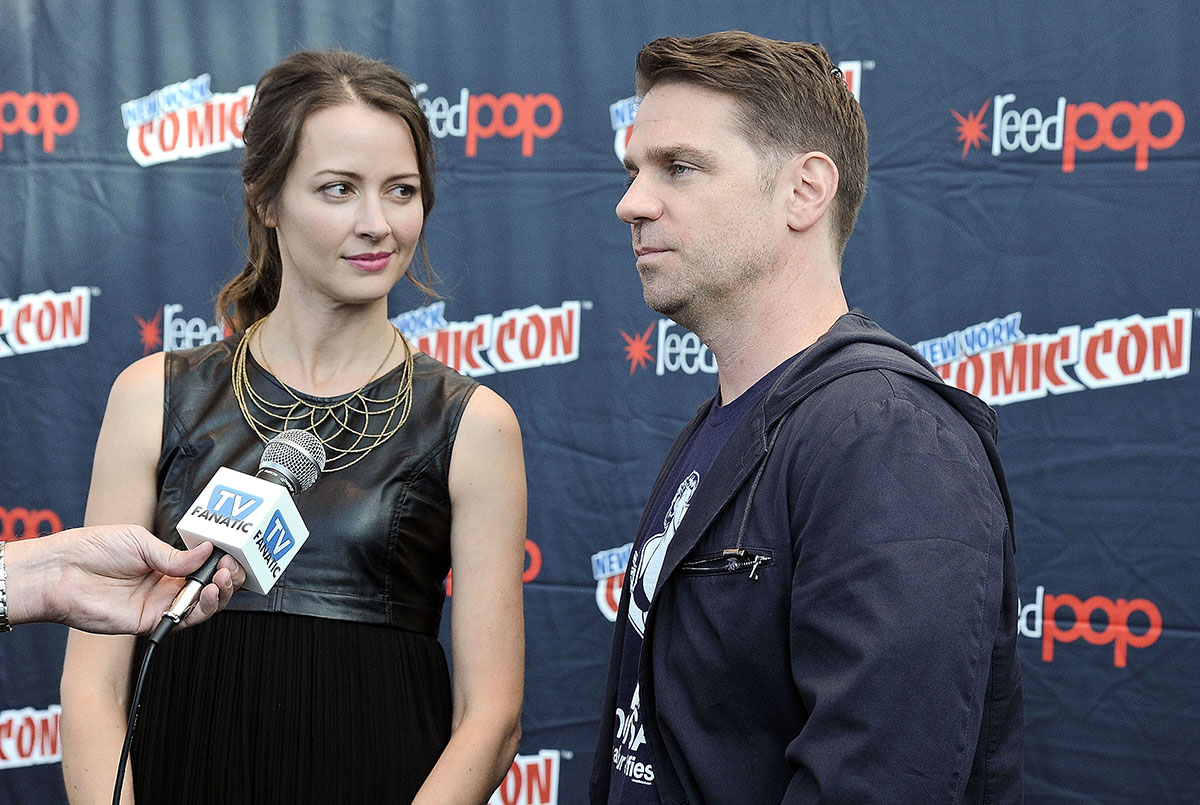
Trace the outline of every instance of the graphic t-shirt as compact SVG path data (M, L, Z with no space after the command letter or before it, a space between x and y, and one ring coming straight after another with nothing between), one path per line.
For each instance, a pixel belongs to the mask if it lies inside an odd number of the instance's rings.
M788 359L728 405L713 405L705 419L682 449L653 502L648 517L631 550L625 580L629 595L628 619L616 626L625 630L618 683L615 725L612 740L612 764L609 802L625 805L656 805L660 802L655 785L655 773L644 727L647 719L654 716L642 710L639 677L646 620L659 580L667 550L686 513L703 476L707 473L731 434L747 413L760 401L792 359Z

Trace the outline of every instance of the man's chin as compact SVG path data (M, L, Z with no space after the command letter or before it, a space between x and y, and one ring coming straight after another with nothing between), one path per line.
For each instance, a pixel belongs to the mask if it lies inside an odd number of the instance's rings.
M656 297L646 294L644 300L649 308L665 317L690 330L693 329L693 318L689 314L689 309L686 301L678 298L668 298Z

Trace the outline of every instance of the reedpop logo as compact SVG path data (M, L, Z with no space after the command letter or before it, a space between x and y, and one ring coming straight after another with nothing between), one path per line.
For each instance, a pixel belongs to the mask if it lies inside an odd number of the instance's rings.
M1004 93L987 99L977 112L968 112L965 116L952 109L951 113L957 121L958 141L962 143L962 159L973 149L983 150L983 142L991 142L991 156L998 157L1019 150L1027 154L1044 151L1062 151L1062 173L1071 173L1076 169L1076 153L1095 151L1103 147L1115 152L1134 151L1134 169L1139 172L1148 170L1150 150L1166 150L1178 143L1185 129L1185 114L1177 102L1165 99L1148 102L1117 101L1106 107L1096 102L1067 103L1065 96L1060 96L1053 112L1045 113L1035 106L1022 109L1009 107L1016 101L1015 93ZM990 136L983 118L993 106Z
M204 345L217 341L231 333L230 328L222 324L215 324L198 317L187 318L181 315L184 306L180 304L166 304L147 320L135 315L144 354L149 354L160 347L167 352Z
M715 357L697 335L681 327L670 319L660 318L643 332L630 334L620 330L624 342L625 359L629 361L631 377L637 370L653 364L656 376L682 371L690 376L698 373L717 374L718 368ZM655 344L650 344L653 336Z
M4 146L4 137L22 133L32 136L41 135L42 146L44 153L54 153L56 146L56 138L70 134L75 130L80 116L78 103L73 96L65 92L47 93L32 92L23 94L12 91L0 92L0 152Z
M1129 647L1145 648L1153 644L1162 633L1163 619L1160 611L1154 603L1145 598L1113 600L1099 595L1082 600L1073 594L1047 594L1044 587L1037 586L1034 601L1019 608L1018 635L1042 640L1042 661L1053 662L1055 654L1055 643L1071 643L1081 638L1090 644L1099 646L1113 643L1113 667L1126 668ZM1067 616L1059 617L1065 609Z
M57 512L49 509L30 509L22 507L7 508L0 505L0 541L8 542L20 539L29 539L63 530L63 523Z
M548 139L558 132L563 120L563 110L560 100L550 93L524 94L505 92L498 96L489 93L473 94L465 87L460 90L457 103L451 103L448 98L441 96L430 98L422 96L428 89L428 84L416 84L412 89L428 119L432 135L440 140L449 137L465 139L465 156L477 157L478 141L496 136L506 139L520 139L522 157L533 157L536 140Z

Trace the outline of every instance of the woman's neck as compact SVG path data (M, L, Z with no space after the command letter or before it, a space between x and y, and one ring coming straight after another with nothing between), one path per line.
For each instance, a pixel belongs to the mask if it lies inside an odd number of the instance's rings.
M386 299L376 304L352 308L348 306L322 311L298 311L282 304L251 330L249 347L256 360L282 382L299 391L316 396L330 397L354 391L400 364L405 354L402 338L386 316Z

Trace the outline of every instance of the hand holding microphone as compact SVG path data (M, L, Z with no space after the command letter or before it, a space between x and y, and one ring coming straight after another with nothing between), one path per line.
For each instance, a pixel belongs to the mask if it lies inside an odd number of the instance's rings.
M267 444L254 477L225 467L220 468L179 522L177 529L189 549L207 541L215 546L212 555L187 581L149 639L156 645L186 616L198 599L201 591L211 580L223 555L232 555L246 572L244 588L264 594L269 591L307 538L309 533L292 500L292 495L311 487L323 469L325 461L324 446L314 434L306 430L294 429L282 432Z

